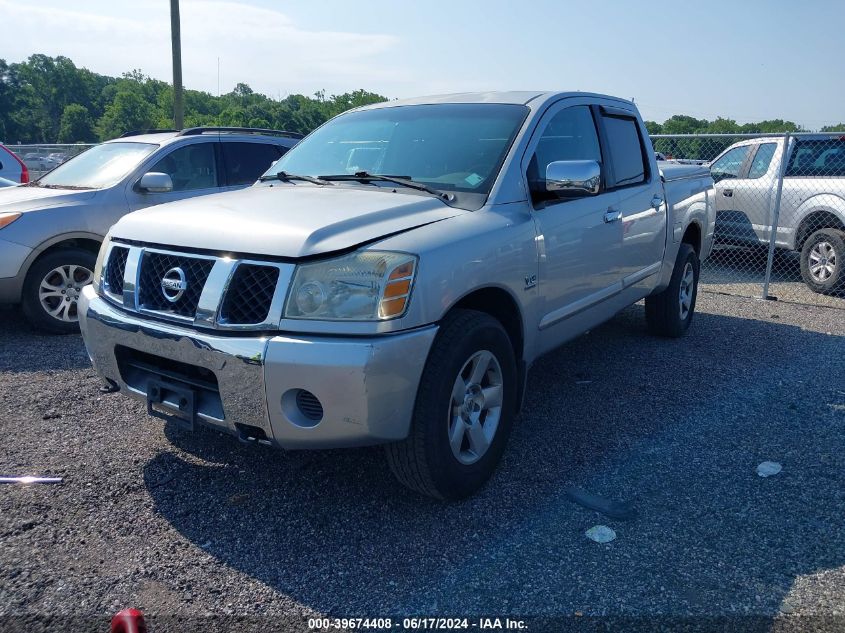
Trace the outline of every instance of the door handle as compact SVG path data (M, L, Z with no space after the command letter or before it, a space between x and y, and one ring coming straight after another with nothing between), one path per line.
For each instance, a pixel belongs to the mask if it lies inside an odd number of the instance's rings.
M604 215L604 222L609 223L617 221L622 218L622 212L611 208L608 208Z
M733 195L733 190L731 189L724 189L722 192L724 197L732 197Z
M664 201L663 198L658 195L656 195L652 198L651 203L651 205L655 210L659 210L663 204Z

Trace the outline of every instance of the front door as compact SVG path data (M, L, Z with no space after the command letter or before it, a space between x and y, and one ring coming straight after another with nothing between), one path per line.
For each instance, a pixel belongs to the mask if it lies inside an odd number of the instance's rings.
M215 148L219 143L215 140L189 144L175 149L160 159L150 167L145 167L144 172L157 172L169 175L173 183L173 191L164 193L141 192L133 188L128 189L127 196L130 210L133 211L150 206L213 193L221 191ZM142 174L138 174L138 180Z
M533 203L540 255L539 278L540 294L544 301L539 326L547 343L553 345L559 337L556 326L586 309L601 303L618 292L623 274L621 257L622 223L618 221L618 193L601 191L598 195L570 200L534 195ZM533 139L526 154L524 168L529 182L540 182L544 180L547 166L550 162L572 160L593 160L603 162L595 121L588 103L581 105L554 105L545 115L538 126L539 136ZM566 104L576 100L565 100Z

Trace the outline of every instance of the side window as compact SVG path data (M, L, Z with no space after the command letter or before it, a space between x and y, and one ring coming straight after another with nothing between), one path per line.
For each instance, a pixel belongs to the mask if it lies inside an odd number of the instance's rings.
M711 165L711 173L715 181L719 181L728 178L738 178L742 166L752 146L746 145L731 149Z
M789 160L785 176L830 177L840 177L845 176L845 141L838 139L828 139L820 140L812 139L810 140L798 140Z
M764 143L759 145L754 157L748 174L748 178L753 179L759 178L766 174L770 165L772 159L774 155L776 147L776 143Z
M645 162L642 142L636 120L632 118L613 116L603 116L603 122L607 137L608 147L614 175L614 185L619 187L643 183L647 177L647 167Z
M214 152L215 141L189 145L175 150L163 158L148 171L165 173L169 175L173 182L173 192L180 192L218 187L216 164Z
M222 143L224 162L226 166L227 180L228 185L245 185L254 183L269 167L279 159L284 152L284 148L272 144L240 142L227 142Z
M534 155L529 165L528 174L529 181L539 182L545 179L546 169L549 163L557 161L576 160L589 160L602 161L601 152L595 125L589 106L574 106L561 111L550 120L538 142Z

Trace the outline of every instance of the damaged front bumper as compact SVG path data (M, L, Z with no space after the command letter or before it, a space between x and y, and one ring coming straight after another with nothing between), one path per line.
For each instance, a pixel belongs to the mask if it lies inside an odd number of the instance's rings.
M243 438L288 449L360 446L401 440L408 435L419 379L438 326L430 326L402 333L368 337L338 337L291 335L223 335L160 322L125 312L101 298L88 285L79 300L80 324L88 353L98 373L127 394L147 402L149 412L190 424L201 423Z

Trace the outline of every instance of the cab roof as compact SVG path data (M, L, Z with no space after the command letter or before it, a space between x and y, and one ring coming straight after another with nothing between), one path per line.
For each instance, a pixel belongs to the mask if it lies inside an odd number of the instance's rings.
M565 92L547 91L490 91L488 92L471 92L424 96L378 103L361 107L359 110L377 109L383 107L394 107L410 105L421 105L447 103L462 104L486 103L528 105L532 106L565 97L592 97L611 100L631 106L634 102L603 94L574 91Z

